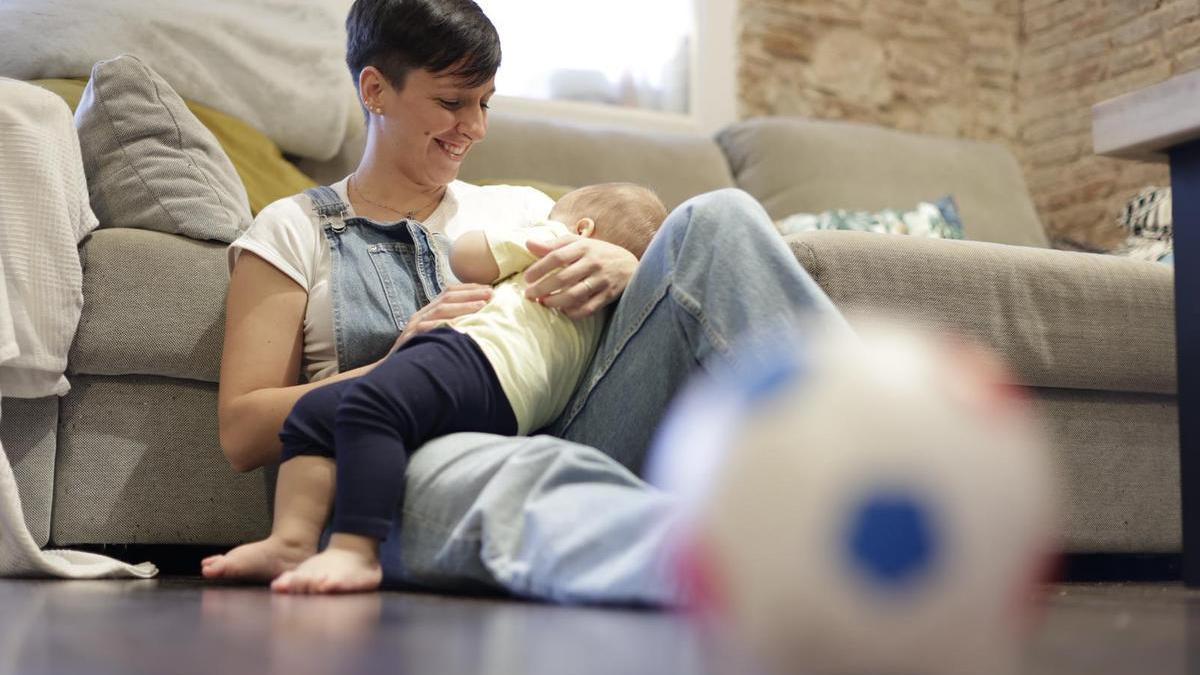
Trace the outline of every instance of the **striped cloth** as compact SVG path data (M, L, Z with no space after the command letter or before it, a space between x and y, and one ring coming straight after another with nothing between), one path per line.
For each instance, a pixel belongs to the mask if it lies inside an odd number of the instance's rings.
M1173 226L1171 188L1147 187L1129 200L1118 218L1118 224L1129 233L1126 241L1112 253L1135 259L1157 262L1173 263Z

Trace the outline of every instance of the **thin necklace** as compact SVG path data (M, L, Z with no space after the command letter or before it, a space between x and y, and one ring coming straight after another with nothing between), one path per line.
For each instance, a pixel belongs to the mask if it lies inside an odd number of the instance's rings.
M403 211L374 201L366 197L356 183L357 174L353 173L348 181L348 185L353 192L357 193L358 197L369 204L403 216L408 219L415 219L416 214L441 200L444 195L445 187L431 200L419 207L408 211Z

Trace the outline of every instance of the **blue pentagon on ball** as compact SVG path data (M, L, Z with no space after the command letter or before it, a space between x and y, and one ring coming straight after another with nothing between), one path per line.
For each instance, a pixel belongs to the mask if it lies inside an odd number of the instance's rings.
M864 575L878 587L900 590L911 586L929 572L935 561L939 547L938 534L934 526L932 515L922 501L905 492L885 491L869 495L852 511L847 536L847 550L852 566Z

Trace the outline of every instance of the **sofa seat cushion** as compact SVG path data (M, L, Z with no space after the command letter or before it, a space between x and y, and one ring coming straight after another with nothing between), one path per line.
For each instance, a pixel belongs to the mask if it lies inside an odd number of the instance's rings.
M73 388L61 402L51 541L57 546L104 543L135 544L234 544L261 538L270 532L269 504L275 474L262 469L244 473L234 472L219 448L216 413L217 387L213 384L152 377L123 377L81 376L72 380Z
M114 228L95 231L82 249L84 260L84 306L68 362L69 372L76 374L105 375L144 374L214 382L218 379L224 324L224 303L228 280L225 245L142 229Z
M802 233L787 240L800 261L841 310L852 315L881 313L922 327L964 335L996 350L1007 361L1019 384L1042 387L1170 394L1176 391L1172 270L1168 266L1110 256L976 242L902 237L878 234L834 231Z
M796 213L812 213L835 209L876 211L891 208L908 208L913 204L952 195L958 204L967 239L1046 248L1048 241L1027 190L1022 171L1012 153L1001 144L921 135L854 123L776 117L747 120L724 129L718 136L739 186L761 201L774 220Z
M1061 545L1066 553L1179 553L1181 546L1181 527L1178 413L1176 397L1155 394L1036 388L1028 391L1034 410L1050 438L1060 490Z

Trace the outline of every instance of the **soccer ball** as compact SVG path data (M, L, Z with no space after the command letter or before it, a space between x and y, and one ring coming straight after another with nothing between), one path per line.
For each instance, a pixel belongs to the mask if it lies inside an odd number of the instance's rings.
M1025 401L988 354L957 341L931 338L896 326L873 325L850 335L843 331L817 335L796 332L737 351L736 366L691 384L672 408L652 452L651 479L681 497L691 522L680 569L704 606L776 671L814 673L1002 673L1014 670L1023 633L1037 616L1037 592L1056 550L1054 492L1048 453Z

